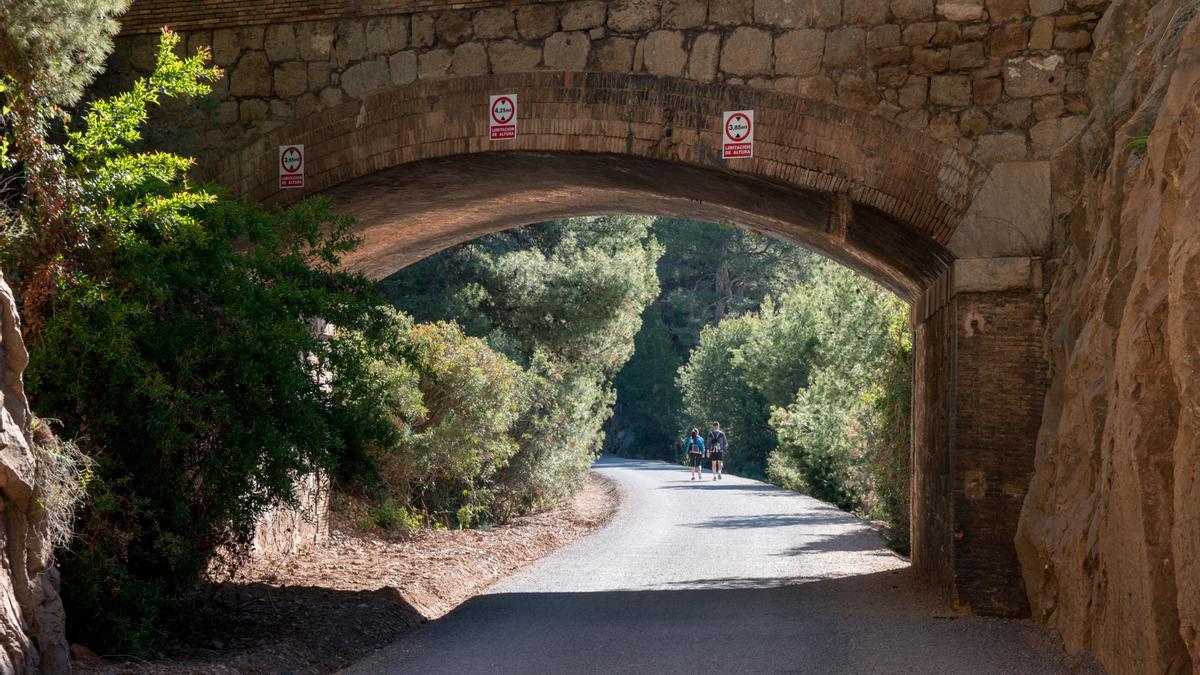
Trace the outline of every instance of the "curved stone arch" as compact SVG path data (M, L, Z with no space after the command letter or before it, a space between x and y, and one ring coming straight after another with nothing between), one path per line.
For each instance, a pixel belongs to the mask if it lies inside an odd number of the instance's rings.
M298 199L303 191L278 189L277 147L292 142L306 145L306 194L332 189L398 167L425 161L498 152L569 153L578 167L581 155L616 157L626 157L650 171L672 170L720 190L718 176L724 176L731 191L759 189L775 196L772 208L782 208L789 190L794 200L823 204L823 215L806 214L807 232L791 232L751 216L754 209L721 204L720 192L711 193L712 214L730 218L742 210L745 224L795 237L838 258L837 237L844 239L856 214L887 230L891 245L905 247L904 235L924 263L901 271L886 261L887 251L862 251L842 258L911 297L931 282L950 260L944 248L987 174L982 166L928 135L866 113L779 92L653 76L571 72L534 72L421 82L383 91L331 108L273 132L209 168L207 175L245 197L272 204ZM720 127L723 110L755 109L755 158L742 160L721 160ZM519 136L513 141L488 141L486 109L489 94L516 93L519 101ZM678 191L674 198L703 200L705 196ZM550 214L580 213L565 203ZM634 188L635 176L615 190ZM704 209L688 209L689 214L703 215ZM823 227L829 237L812 235ZM513 179L514 190L521 189L519 177Z
M453 244L506 228L556 217L614 212L655 214L734 222L808 245L881 281L911 302L914 346L912 559L915 570L960 604L988 614L1023 615L1029 611L1012 542L1035 445L1045 371L1042 355L1043 310L1039 261L1029 258L966 258L949 249L961 222L961 235L1022 235L1019 218L980 219L974 209L985 196L1005 211L1019 205L990 186L1003 168L985 169L947 144L874 115L773 91L644 75L538 71L517 74L429 80L364 96L265 134L250 146L204 167L204 175L257 202L284 204L311 193L331 194L359 220L364 245L346 264L377 278ZM721 160L719 132L723 110L756 110L755 158ZM519 95L519 135L515 141L487 141L487 97L501 92ZM278 189L278 146L305 144L307 190Z

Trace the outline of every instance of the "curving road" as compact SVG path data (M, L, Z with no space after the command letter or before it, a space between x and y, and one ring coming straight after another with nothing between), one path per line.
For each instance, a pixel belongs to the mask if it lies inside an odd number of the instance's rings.
M1048 632L1025 622L954 616L912 578L906 562L889 552L863 522L820 501L756 481L729 476L721 481L690 482L687 469L662 463L604 457L594 468L619 484L622 507L609 525L496 585L444 617L345 671L349 673L696 673L708 672L851 673L1062 673L1079 671Z

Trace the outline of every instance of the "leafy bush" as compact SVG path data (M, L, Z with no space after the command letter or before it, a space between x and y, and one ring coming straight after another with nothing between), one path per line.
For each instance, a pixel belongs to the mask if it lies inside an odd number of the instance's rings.
M4 231L5 262L15 270L31 335L27 387L40 414L58 419L96 463L95 477L78 516L76 539L62 557L63 591L73 638L112 653L144 654L175 620L186 616L195 584L206 573L215 548L247 544L257 515L279 499L290 500L294 476L332 466L353 448L337 435L344 412L323 382L330 375L337 338L324 340L312 330L311 319L324 318L354 333L380 321L372 288L365 279L335 272L339 257L354 246L349 220L331 213L329 202L318 200L271 212L224 200L189 185L185 174L191 160L162 152L135 152L147 111L162 96L203 94L218 72L205 66L206 52L184 60L174 56L178 38L167 33L159 46L157 70L122 95L94 102L69 136L54 174L32 172L19 226ZM360 373L346 357L336 365Z

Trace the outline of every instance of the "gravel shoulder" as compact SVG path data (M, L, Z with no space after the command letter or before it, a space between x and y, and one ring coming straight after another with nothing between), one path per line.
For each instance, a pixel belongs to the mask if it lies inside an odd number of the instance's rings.
M383 538L376 533L363 534L335 517L330 540L298 555L253 561L242 568L235 578L216 585L212 606L196 616L188 634L176 637L159 658L143 663L100 662L89 658L74 663L75 672L88 674L263 673L328 673L394 642L427 621L437 619L488 587L607 523L618 508L617 489L612 481L593 471L579 493L565 504L528 514L505 526L488 529L450 531L424 530Z

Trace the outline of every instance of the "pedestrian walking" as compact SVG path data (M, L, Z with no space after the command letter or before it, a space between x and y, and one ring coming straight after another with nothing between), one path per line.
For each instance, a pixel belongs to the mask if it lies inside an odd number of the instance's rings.
M728 444L726 435L720 428L719 422L714 421L711 425L711 429L708 435L708 456L711 461L711 467L713 475L713 480L721 480L723 475L723 469L724 463L723 454L727 450Z
M691 480L702 479L702 466L706 453L704 441L701 437L697 428L693 428L686 443L686 451L691 468Z

